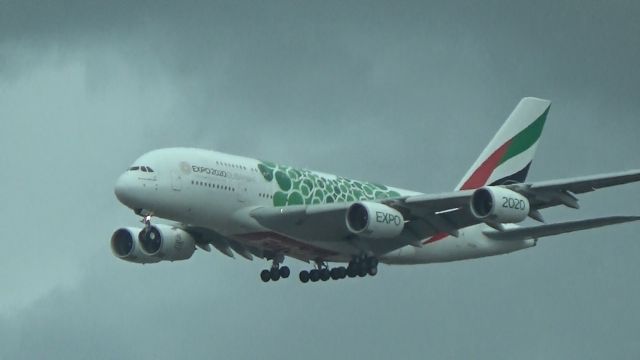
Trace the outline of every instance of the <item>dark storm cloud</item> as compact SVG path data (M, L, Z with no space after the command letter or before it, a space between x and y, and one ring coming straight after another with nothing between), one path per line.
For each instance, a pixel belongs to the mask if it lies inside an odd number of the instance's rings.
M256 358L324 358L338 356L377 358L636 358L640 351L637 300L637 224L546 240L533 250L479 261L402 268L384 267L378 279L303 286L293 281L264 285L256 277L266 263L227 259L219 254L197 253L191 261L142 267L120 262L108 251L108 238L115 227L136 224L137 218L116 203L111 187L119 172L146 150L173 145L197 146L250 155L425 191L449 191L522 96L539 96L555 100L531 175L536 180L639 167L638 116L639 8L636 2L437 2L258 2L60 1L54 2L0 1L0 121L9 125L0 135L0 160L5 172L1 193L4 229L19 229L20 236L4 237L0 261L0 312L0 358ZM579 214L562 209L546 212L548 220L640 212L633 195L638 185L586 195ZM290 261L295 270L306 265Z

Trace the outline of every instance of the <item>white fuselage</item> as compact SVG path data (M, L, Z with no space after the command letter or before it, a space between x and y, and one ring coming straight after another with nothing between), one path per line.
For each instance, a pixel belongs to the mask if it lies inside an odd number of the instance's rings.
M361 197L402 196L421 194L416 192L346 179L333 175L285 167L281 167L267 175L264 168L271 168L273 164L254 159L211 151L187 148L172 148L152 151L138 158L129 170L122 174L116 185L116 195L122 203L140 213L150 212L155 216L185 224L209 228L246 246L277 252L285 252L289 256L308 261L321 254L324 261L349 261L358 250L350 242L340 241L311 242L307 239L296 239L276 233L262 226L249 215L250 211L259 207L286 206L292 204L313 204L333 202L345 202L361 200L341 190L342 182L355 183L362 187ZM458 237L446 236L425 239L423 247L408 246L383 254L376 254L382 262L393 264L412 264L453 261L508 253L536 245L534 240L512 241L508 242L489 239L481 232L488 227L482 224L460 229ZM311 174L323 187L323 191L314 188L313 184L295 183L296 173L302 171ZM277 179L267 178L275 173Z

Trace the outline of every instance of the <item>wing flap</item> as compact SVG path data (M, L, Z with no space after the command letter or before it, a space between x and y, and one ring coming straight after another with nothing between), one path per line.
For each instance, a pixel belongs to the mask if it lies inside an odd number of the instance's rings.
M482 232L488 237L495 240L515 241L520 240L534 239L589 229L618 224L636 221L640 220L640 216L615 216L613 217L606 217L559 223L529 227L508 229L501 231L493 230L489 230Z
M253 260L252 254L261 257L260 255L255 253L253 250L246 247L234 240L224 236L210 229L202 227L183 225L182 228L193 236L196 240L196 245L200 248L206 251L210 251L210 244L221 253L231 258L235 258L234 252L248 260Z

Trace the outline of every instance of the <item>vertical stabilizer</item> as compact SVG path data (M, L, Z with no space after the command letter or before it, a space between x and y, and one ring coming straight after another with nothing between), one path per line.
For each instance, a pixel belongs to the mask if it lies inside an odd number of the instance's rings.
M525 181L534 156L551 105L551 101L530 97L522 99L497 133L476 161L456 188L456 190L464 190L480 188L486 185L498 185L509 183Z

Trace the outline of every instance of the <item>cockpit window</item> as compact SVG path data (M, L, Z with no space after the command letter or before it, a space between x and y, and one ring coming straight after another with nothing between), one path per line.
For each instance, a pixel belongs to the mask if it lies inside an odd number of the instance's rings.
M127 169L130 171L135 171L150 172L154 172L150 167L146 166L134 166Z

